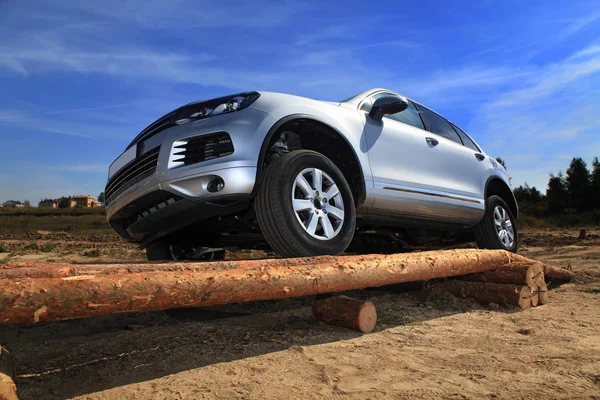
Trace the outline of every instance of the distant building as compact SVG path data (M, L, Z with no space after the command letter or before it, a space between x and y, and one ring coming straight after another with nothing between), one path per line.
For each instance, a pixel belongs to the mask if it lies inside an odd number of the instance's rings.
M65 199L68 201L68 206L62 208L70 208L75 207L76 204L74 200L73 200L69 197L62 197L57 199L56 200L57 204L60 209L61 205L61 202L62 204Z
M82 195L78 195L71 197L72 201L74 201L76 206L84 207L86 208L101 207L102 203L98 201L93 197L89 195L85 195L81 194Z
M45 199L40 201L38 206L41 208L58 208L58 200L49 199Z
M10 200L3 203L2 206L8 208L24 208L25 206L22 202L13 200Z

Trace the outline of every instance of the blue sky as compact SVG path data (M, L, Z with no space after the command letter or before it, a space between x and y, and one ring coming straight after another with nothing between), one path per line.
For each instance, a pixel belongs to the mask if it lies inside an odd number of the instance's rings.
M548 173L566 169L571 156L581 156L588 162L600 153L600 9L598 1L470 1L366 2L256 1L120 0L116 1L0 0L0 200L29 200L36 205L41 198L80 193L99 194L105 184L107 167L139 131L162 114L187 102L245 90L266 90L284 92L328 100L342 99L372 87L387 87L424 103L470 132L490 155L504 157L515 186L527 182L545 191Z

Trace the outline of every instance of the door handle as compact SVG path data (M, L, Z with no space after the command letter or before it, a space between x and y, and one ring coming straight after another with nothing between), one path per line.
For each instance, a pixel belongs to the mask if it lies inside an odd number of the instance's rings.
M430 137L426 137L425 139L429 147L434 147L438 145L439 144L438 140L435 139Z
M485 157L484 155L479 153L475 153L475 157L480 161L482 161L486 158Z

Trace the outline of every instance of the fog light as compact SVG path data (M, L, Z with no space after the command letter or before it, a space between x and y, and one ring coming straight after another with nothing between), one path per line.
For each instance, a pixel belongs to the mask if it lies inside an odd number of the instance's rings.
M224 188L225 184L222 178L219 177L214 179L210 181L207 187L207 190L212 193L218 192L220 191Z

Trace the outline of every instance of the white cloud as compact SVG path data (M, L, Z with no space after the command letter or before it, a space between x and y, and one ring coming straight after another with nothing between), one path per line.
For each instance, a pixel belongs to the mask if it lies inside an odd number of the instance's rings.
M533 70L527 84L517 86L500 94L497 98L481 106L470 126L471 130L488 153L501 156L506 160L510 172L513 177L513 184L519 185L526 182L543 190L546 186L548 173L567 169L570 158L574 156L581 156L591 161L591 157L599 155L597 133L600 129L600 75L600 54L593 45L579 51L559 62Z
M582 62L570 62L557 64L550 67L545 71L541 71L543 77L535 85L503 95L491 106L502 107L530 103L541 98L550 96L561 90L574 81L600 71L600 57L596 57Z
M600 19L600 12L596 12L589 15L578 18L573 21L567 26L558 33L556 39L560 41L565 39L573 35L589 25L595 22Z
M27 44L16 43L0 45L0 64L13 71L23 74L27 74L31 71L39 71L43 72L56 70L83 73L100 73L112 75L139 77L158 77L170 74L172 70L192 69L194 65L202 64L216 59L216 56L200 53L189 55L131 47L95 46L97 48L81 49L67 43L65 38L58 39L37 38L27 41Z
M333 39L346 38L352 37L354 32L351 28L346 25L336 25L332 26L328 26L318 31L301 35L294 45L299 46L305 46L311 44L319 43L325 40Z

